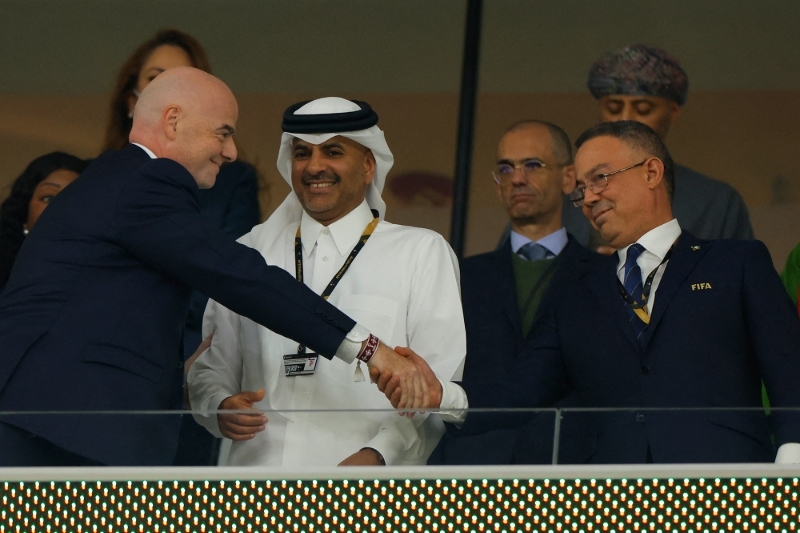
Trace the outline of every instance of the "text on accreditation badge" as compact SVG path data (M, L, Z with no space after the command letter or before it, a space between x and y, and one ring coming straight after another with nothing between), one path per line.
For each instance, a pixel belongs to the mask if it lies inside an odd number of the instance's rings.
M288 354L283 356L283 360L285 375L288 377L300 375L313 375L316 369L319 355L316 353L303 353L301 354Z

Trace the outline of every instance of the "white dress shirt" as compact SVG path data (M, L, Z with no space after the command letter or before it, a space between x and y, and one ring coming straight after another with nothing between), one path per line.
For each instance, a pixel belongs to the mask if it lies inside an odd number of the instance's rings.
M532 242L539 244L549 250L553 255L557 256L561 253L568 243L568 235L566 229L563 227L558 230L536 241L534 241L527 237L512 230L510 234L510 243L513 253L519 253L519 250L525 245Z
M203 414L195 414L196 420L220 437L216 414L206 413L217 408L222 400L241 391L265 389L265 399L255 407L264 410L269 420L264 431L251 440L232 442L226 465L335 465L366 446L377 450L388 464L423 464L445 430L437 415L399 417L385 396L371 383L364 364L365 382L354 381L357 363L320 357L314 375L288 377L284 375L282 355L296 353L298 344L233 313L214 301L209 302L204 319L204 336L214 331L212 346L194 362L187 378L192 406ZM438 376L459 379L457 373L466 352L466 338L460 299L457 261L448 244L440 235L428 230L400 226L381 221L328 300L391 347L408 346L426 359ZM304 213L301 222L304 283L320 294L343 264L373 217L366 202L326 228ZM268 244L259 242L259 225L242 240L259 250L268 262L294 273L296 223L289 224L276 240ZM313 410L363 410L359 412L313 412ZM383 409L392 411L362 411L366 409Z
M154 152L145 146L141 144L137 143L130 143L140 148L152 159L157 159L157 157Z

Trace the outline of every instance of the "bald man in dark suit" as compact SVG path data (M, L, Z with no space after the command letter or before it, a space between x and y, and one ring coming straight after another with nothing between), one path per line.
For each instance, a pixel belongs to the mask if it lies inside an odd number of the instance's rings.
M23 413L3 415L0 424L0 466L86 465L91 464L130 465L171 464L176 447L180 417L164 415L94 414L90 411L139 411L180 409L182 367L181 334L192 288L196 288L227 307L309 347L328 359L335 356L349 362L357 357L373 368L381 368L412 387L408 403L421 406L426 389L413 365L380 344L368 332L281 269L268 266L257 251L238 244L201 217L198 207L198 189L213 187L220 166L238 155L232 138L239 109L231 92L219 79L197 69L183 67L166 70L145 88L136 106L130 144L121 151L105 152L49 207L22 248L0 303L0 411ZM77 411L81 414L37 415L28 411Z

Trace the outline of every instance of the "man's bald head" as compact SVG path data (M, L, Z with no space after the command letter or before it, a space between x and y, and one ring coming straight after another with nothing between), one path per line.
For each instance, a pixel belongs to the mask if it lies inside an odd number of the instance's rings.
M187 168L202 189L213 186L220 164L236 159L236 150L231 136L234 132L238 111L236 100L229 88L219 79L203 71L190 67L176 67L161 73L143 90L134 110L133 125L129 140L146 146L158 156L173 159Z

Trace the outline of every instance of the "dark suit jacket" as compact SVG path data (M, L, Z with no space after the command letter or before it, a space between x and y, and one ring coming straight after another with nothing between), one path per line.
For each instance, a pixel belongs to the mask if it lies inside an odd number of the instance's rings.
M104 153L48 207L21 249L7 286L0 299L0 411L97 410L159 410L180 408L182 352L180 340L192 286L232 309L331 358L354 322L279 268L269 267L257 251L236 243L217 228L204 222L198 211L198 188L192 176L179 164L168 159L151 160L140 148L130 145L123 150ZM73 452L109 464L169 464L175 451L180 417L146 415L130 416L83 416L7 416L3 419Z
M249 231L259 223L260 217L258 198L258 176L255 168L251 164L239 160L222 165L213 188L199 190L199 210L206 223L220 229L232 238L237 239ZM191 415L183 416L178 446L174 462L175 466L204 465L216 465L219 440L197 423ZM193 290L190 298L189 309L183 334L184 358L190 358L202 341L202 320L208 300L207 296L199 291Z
M467 351L463 379L463 383L479 383L502 378L513 365L529 340L523 337L521 319L518 308L516 284L512 263L510 242L506 241L498 250L464 259L461 264L461 291L467 338ZM518 433L527 435L533 428L501 429L478 435L462 435L452 426L448 425L445 434L429 459L429 464L509 464L513 462L533 462L526 454L526 442L520 442L517 451ZM539 319L546 308L559 298L561 294L575 283L590 264L600 257L584 248L571 235L569 242L557 259L556 271L537 308L535 320ZM537 422L538 431L548 432L539 425L552 422L552 416L543 415Z
M655 307L642 344L636 341L618 290L614 260L589 272L562 295L535 327L527 354L518 358L511 374L499 382L482 384L464 383L471 407L525 407L550 406L561 400L571 406L590 408L623 408L622 412L566 412L561 422L560 462L585 463L674 462L757 462L775 459L766 417L761 406L761 382L762 378L774 407L800 407L800 321L772 265L769 254L762 242L729 240L701 241L684 231L676 243L656 293ZM800 421L795 413L772 410L775 445L800 441ZM462 429L469 433L510 423L512 417L492 416L470 413ZM714 410L719 407L751 408L747 413ZM657 408L695 408L690 412L671 412Z
M260 220L258 197L258 178L255 168L247 162L235 161L221 166L214 188L199 190L198 202L201 215L208 224L218 228L236 240L251 230ZM206 295L198 291L192 291L184 336L184 354L186 358L192 355L202 340L201 333L203 316L208 300Z

